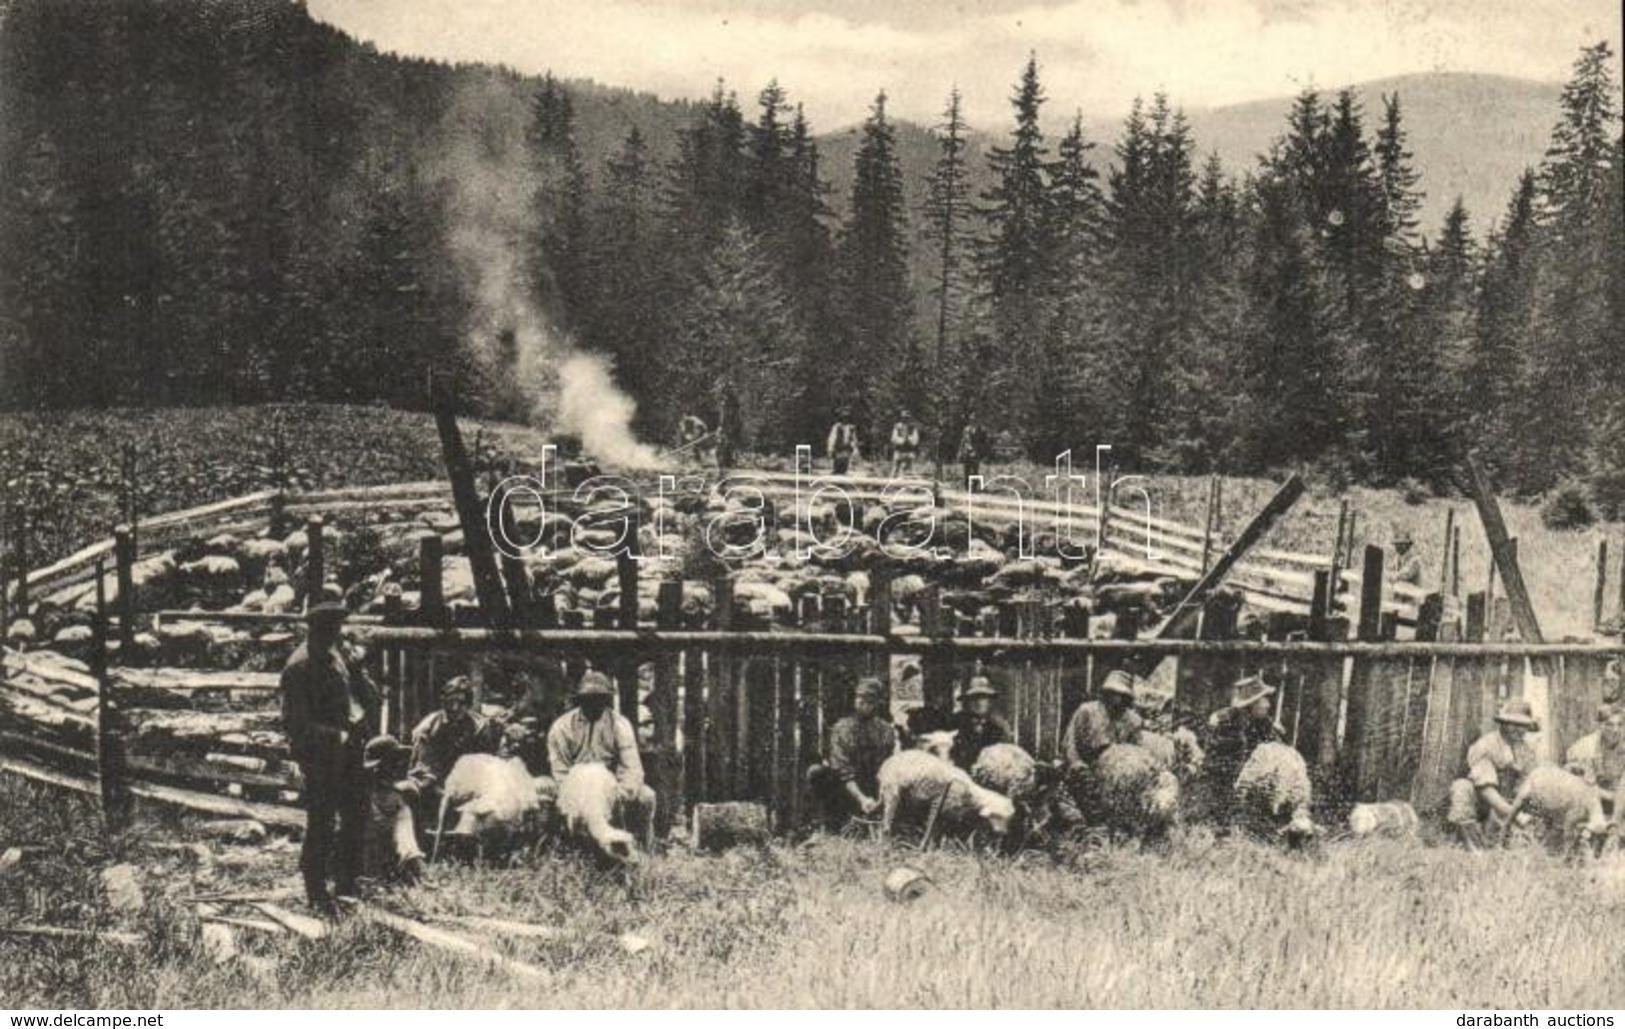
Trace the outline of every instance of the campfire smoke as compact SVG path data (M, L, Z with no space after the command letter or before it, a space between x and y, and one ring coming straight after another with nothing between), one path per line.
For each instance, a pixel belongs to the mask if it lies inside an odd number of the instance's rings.
M465 88L446 112L440 160L433 173L446 189L449 230L446 243L474 304L462 342L499 383L507 379L523 396L529 420L540 427L580 437L585 452L609 466L652 467L658 457L653 449L638 442L630 427L636 403L615 385L610 365L601 357L577 350L544 312L525 258L534 244L536 172L525 156L524 131L528 114L523 96L512 91Z

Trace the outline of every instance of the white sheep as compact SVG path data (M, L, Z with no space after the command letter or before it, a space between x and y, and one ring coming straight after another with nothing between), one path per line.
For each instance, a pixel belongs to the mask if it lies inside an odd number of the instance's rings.
M445 826L448 813L455 808L458 820L450 835L474 840L484 855L510 846L532 827L541 806L540 789L519 757L503 758L488 754L466 754L458 759L445 781L438 816L433 856L437 859L441 843L448 835Z
M1286 841L1290 847L1297 848L1311 841L1318 831L1311 817L1312 789L1306 762L1295 748L1281 742L1266 742L1256 747L1239 772L1234 786L1237 816L1244 828L1260 837L1276 836Z
M581 763L571 767L558 787L557 809L566 831L572 838L591 841L605 856L622 863L635 863L638 859L635 837L627 831L613 827L611 821L619 785L613 773L605 765L597 763Z
M1205 758L1204 752L1193 732L1186 728L1178 727L1169 735L1144 729L1139 735L1139 745L1147 749L1163 768L1173 772L1182 784L1192 782L1201 772Z
M1179 820L1180 800L1179 781L1172 771L1162 765L1152 752L1136 744L1113 744L1105 749L1097 760L1095 769L1098 792L1098 810L1108 829L1115 834L1138 837L1146 841L1161 841Z
M954 743L957 736L957 730L940 730L922 733L916 738L915 748L934 755L944 760L949 760Z
M1394 801L1356 804L1350 811L1348 822L1350 833L1357 837L1381 836L1398 838L1415 837L1419 831L1419 818L1411 803L1402 801Z
M978 785L969 774L944 759L924 750L912 749L895 754L884 762L878 772L878 787L883 809L883 834L890 837L900 816L920 814L928 827L966 831L984 826L997 836L1006 834L1015 811L1013 802L1007 797Z
M1530 771L1517 790L1510 813L1503 828L1503 843L1521 814L1526 810L1542 819L1547 829L1546 845L1555 853L1580 855L1592 853L1589 844L1606 835L1610 827L1603 814L1600 793L1581 777L1556 765L1541 765Z
M1005 795L1018 804L1031 801L1038 789L1038 763L1027 751L1017 745L1009 743L996 743L983 748L970 771L971 776L979 785Z

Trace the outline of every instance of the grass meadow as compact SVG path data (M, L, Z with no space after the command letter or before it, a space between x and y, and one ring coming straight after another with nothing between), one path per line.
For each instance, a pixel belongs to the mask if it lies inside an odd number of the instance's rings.
M438 868L431 887L384 895L379 902L419 916L474 914L551 925L558 934L547 940L480 938L545 971L542 981L523 981L480 961L433 950L356 916L321 941L239 932L245 956L217 963L206 951L182 897L194 891L292 885L297 851L214 848L214 872L200 877L195 860L152 848L154 839L188 839L184 821L152 822L105 843L96 836L89 804L30 786L0 780L0 821L6 840L41 843L47 849L0 879L0 921L112 926L119 923L98 899L97 870L104 861L127 860L143 868L149 906L120 927L142 934L142 946L0 937L0 997L9 1008L165 1008L586 1007L599 1008L1595 1008L1616 1006L1625 989L1625 860L1568 868L1535 849L1473 855L1417 842L1330 842L1315 860L1191 832L1164 857L1117 849L1030 853L1011 859L949 849L926 853L837 838L704 857L677 848L650 861L630 881L569 858L544 858L513 869ZM914 903L892 903L882 895L884 876L903 862L927 872L935 888ZM630 932L649 944L634 953L618 941Z

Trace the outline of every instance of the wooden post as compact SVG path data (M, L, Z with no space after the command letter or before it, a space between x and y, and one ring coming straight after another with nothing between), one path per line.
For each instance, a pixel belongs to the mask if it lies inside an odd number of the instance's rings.
M25 509L20 505L14 510L13 535L13 554L16 579L16 617L28 619L30 612L28 574L29 570L28 521Z
M306 528L307 534L306 582L305 583L307 607L320 602L325 578L325 567L324 521L321 515L313 514L308 519Z
M1593 605L1594 611L1593 628L1594 632L1600 629L1603 623L1605 599L1606 594L1608 545L1606 539L1601 539L1598 545L1596 568L1596 579Z
M619 604L617 627L624 630L637 630L639 621L639 592L638 563L634 552L636 533L634 528L632 535L634 543L616 554L619 589ZM615 669L622 711L636 727L638 711L638 660L631 656L617 662Z
M1441 556L1439 587L1440 592L1448 591L1450 578L1450 566L1451 544L1454 533L1454 507L1447 509Z
M1353 663L1349 682L1342 748L1339 757L1338 777L1346 797L1354 797L1369 775L1364 755L1368 753L1372 694L1371 659L1356 659ZM1363 643L1381 639L1384 553L1380 546L1368 545L1364 548L1359 615L1355 638Z
M871 574L871 583L868 601L870 623L869 630L873 635L890 636L892 629L892 572L888 569L875 569Z
M1457 598L1461 597L1460 586L1460 559L1461 526L1457 525L1452 536L1451 547L1451 576L1449 589L1452 596Z
M650 759L647 763L652 787L657 793L656 832L663 837L667 834L684 797L683 769L676 741L678 721L678 688L677 675L680 656L678 652L663 648L655 659L653 688L648 700L654 731ZM664 631L681 629L682 582L662 581L657 590L657 626Z
M96 615L93 625L93 657L98 685L96 742L99 794L105 829L116 831L128 825L131 811L130 796L125 774L124 740L108 662L106 576L104 558L96 559Z
M118 608L120 624L119 638L121 660L127 663L131 658L134 646L136 611L133 580L133 566L135 558L135 541L129 524L120 524L114 529L115 552L117 571Z
M1381 605L1383 594L1382 584L1384 557L1382 548L1375 545L1367 545L1364 550L1361 584L1362 588L1358 619L1357 638L1362 641L1372 641L1379 638L1381 618Z
M1518 564L1515 548L1511 544L1499 506L1490 487L1489 481L1475 455L1469 455L1468 460L1473 497L1485 529L1494 559L1506 588L1520 635L1527 643L1541 643L1544 639Z
M943 714L953 710L954 672L951 653L933 651L923 655L922 668L925 705ZM949 628L942 608L939 585L932 583L918 595L920 615L921 634L933 641L949 636Z
M735 770L741 757L736 751L734 733L737 715L736 704L736 661L725 652L712 652L709 656L713 674L708 721L711 729L707 747L707 779L713 791L724 791L732 800ZM735 627L736 617L733 581L724 574L713 581L715 627L720 631L732 631Z
M1207 500L1205 507L1205 520L1201 567L1201 571L1204 576L1210 567L1211 555L1211 549L1215 527L1214 522L1216 511L1216 494L1218 486L1218 476L1210 476Z
M437 625L443 622L446 614L443 586L443 539L437 532L427 532L419 536L420 617L428 624Z
M1418 642L1438 641L1443 620L1444 604L1444 593L1435 592L1427 595L1419 606L1414 638Z
M1340 499L1336 532L1330 567L1328 590L1325 601L1325 614L1330 615L1334 609L1341 586L1341 573L1349 556L1343 544L1348 522L1349 508L1347 499Z
M1618 613L1621 621L1625 623L1625 546L1621 546L1621 555L1620 572L1618 578Z
M1467 642L1484 642L1487 619L1487 598L1484 592L1475 592L1468 595L1466 605L1466 617L1463 636Z

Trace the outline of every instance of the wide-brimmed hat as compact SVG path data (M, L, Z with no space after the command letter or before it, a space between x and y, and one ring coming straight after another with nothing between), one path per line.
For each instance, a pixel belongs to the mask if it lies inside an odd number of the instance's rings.
M1135 698L1134 681L1133 676L1127 671L1120 669L1115 669L1106 676L1101 685L1100 690L1103 695L1113 693L1127 698L1131 700Z
M1262 698L1272 696L1276 693L1276 689L1257 675L1243 677L1233 685L1231 707L1236 708L1246 708Z
M349 608L340 601L321 601L308 607L305 613L305 620L307 624L334 624L344 621L349 615Z
M901 671L901 678L905 680L923 674L921 666L916 662L908 662L903 667Z
M862 678L857 684L854 693L855 698L867 697L877 700L884 698L884 688L880 680L870 677Z
M1410 533L1404 529L1399 529L1394 532L1392 543L1395 545L1411 545L1413 541Z
M1540 728L1539 722L1534 716L1532 707L1529 701L1523 698L1511 698L1503 703L1495 713L1494 720L1499 723L1519 726L1536 731Z
M961 695L962 699L970 699L978 697L986 697L995 698L1000 694L992 685L989 679L984 676L974 676L968 682Z
M386 734L372 738L365 746L363 753L363 767L369 771L375 770L391 760L409 755L411 749L392 735Z
M439 695L443 702L453 696L460 695L466 700L471 701L473 696L473 683L467 675L459 675L448 680L440 686Z
M574 694L577 699L588 697L614 697L614 690L610 679L602 673L595 671L588 671L583 676Z

